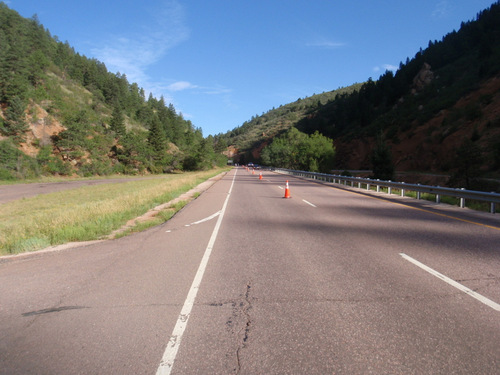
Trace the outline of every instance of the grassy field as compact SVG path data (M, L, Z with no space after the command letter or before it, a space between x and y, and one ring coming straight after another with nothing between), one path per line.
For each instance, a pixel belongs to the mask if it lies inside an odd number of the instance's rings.
M210 178L228 169L217 169L208 171L166 175L157 178L132 181L90 186L43 195L2 204L0 212L0 255L5 255L37 250L51 246L76 241L86 241L104 238L114 231L120 228L128 221L142 215L152 208L172 200ZM162 211L151 221L139 224L135 230L140 230L166 221L187 202L180 202Z

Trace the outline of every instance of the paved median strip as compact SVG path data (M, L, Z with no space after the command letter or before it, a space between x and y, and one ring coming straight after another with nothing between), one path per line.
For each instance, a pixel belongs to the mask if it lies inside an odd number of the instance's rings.
M459 283L436 271L422 263L403 253L399 253L403 258L447 283L452 286L458 289L490 307L497 311L500 311L500 304L497 303L468 288Z

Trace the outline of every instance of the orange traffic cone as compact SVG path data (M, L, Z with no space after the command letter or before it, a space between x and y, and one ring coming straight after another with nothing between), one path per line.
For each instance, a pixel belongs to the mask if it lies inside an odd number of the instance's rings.
M259 179L260 180L262 180L263 179L262 172L260 172Z
M255 172L255 169L252 169L252 173L254 176Z
M285 193L284 198L291 198L289 186L288 181L287 179L286 184Z

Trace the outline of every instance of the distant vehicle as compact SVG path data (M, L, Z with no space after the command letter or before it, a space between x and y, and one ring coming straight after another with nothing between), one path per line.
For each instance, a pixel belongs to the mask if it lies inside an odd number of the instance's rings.
M247 166L249 168L254 168L254 163L248 163Z

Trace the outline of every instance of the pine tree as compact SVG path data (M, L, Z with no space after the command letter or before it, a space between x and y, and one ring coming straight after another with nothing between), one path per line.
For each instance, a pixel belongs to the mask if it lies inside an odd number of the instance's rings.
M480 147L470 139L466 138L461 145L456 151L455 165L456 171L452 176L450 180L450 184L458 186L463 186L464 183L466 189L472 189L475 181L481 174L481 170L480 168L483 162L482 152Z
M157 155L156 154L155 159L160 159L165 151L166 149L166 139L164 131L162 126L159 120L157 115L155 114L152 119L149 132L148 141L151 146Z
M28 126L25 120L25 104L20 98L16 96L11 99L8 107L5 113L6 118L3 125L2 132L6 135L11 136L15 142L19 142L23 141L25 137L25 133L28 129Z
M380 135L377 140L377 143L371 154L372 170L374 179L387 180L394 180L394 165L392 159L392 153L390 148L385 141L383 135Z
M116 134L116 135L121 137L125 135L126 133L125 123L123 114L117 102L115 104L110 122L110 127Z

